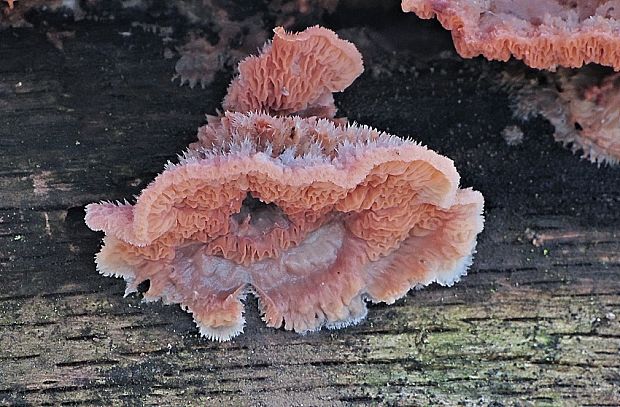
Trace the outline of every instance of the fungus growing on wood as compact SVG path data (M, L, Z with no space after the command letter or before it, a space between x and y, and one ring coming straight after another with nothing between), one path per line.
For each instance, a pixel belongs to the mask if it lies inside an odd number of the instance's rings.
M444 27L451 30L457 51L464 57L483 55L489 59L508 60L511 55L533 68L555 70L559 67L579 67L588 63L598 63L620 71L620 0L403 0L402 7L404 11L413 11L422 18L437 17ZM597 163L616 164L620 158L620 111L619 82L616 73L603 78L596 69L583 69L576 72L562 70L556 74L543 74L553 86L532 86L513 78L507 80L518 100L515 115L523 118L539 114L547 118L555 127L555 138L565 144L570 144L574 151L583 150L583 157Z
M367 314L363 300L393 302L415 286L437 282L450 285L464 274L471 261L477 234L482 230L482 195L475 191L458 189L459 176L450 160L414 143L362 126L339 126L324 118L272 117L265 114L228 112L216 125L201 129L202 142L212 141L211 147L187 152L178 164L171 164L140 194L135 205L92 204L87 207L86 222L91 229L106 231L105 245L97 257L98 268L103 275L123 276L128 282L127 293L134 291L140 282L151 280L145 299L161 299L166 303L179 303L192 313L202 335L224 341L241 332L244 324L242 300L249 291L257 294L266 324L302 332L356 323Z
M280 64L273 82L292 76L294 80L281 82L291 89L290 97L283 98L277 86L269 86L257 97L244 99L245 89L261 89L256 77L269 81L272 76L252 75L252 79L236 79L226 100L229 111L218 117L210 117L208 124L199 129L198 138L175 164L170 164L139 196L134 205L105 203L87 205L86 222L91 229L105 232L104 246L96 258L98 270L104 275L125 277L129 294L147 279L150 283L144 299L178 303L192 313L202 335L215 340L227 340L243 331L243 300L248 292L257 295L266 325L301 332L342 327L359 322L366 314L365 300L393 302L414 287L436 282L449 286L460 278L470 265L478 234L483 228L483 195L470 189L459 189L459 176L451 160L411 141L406 141L365 126L339 124L332 119L335 110L315 109L326 117L285 116L281 113L318 106L328 92L345 88L362 68L340 63L341 54L360 56L350 43L343 52L334 33L315 27L295 36L276 29L278 39L253 63L260 67L264 60L278 55L280 43L290 48L279 61L294 61ZM259 108L281 115L243 110ZM319 46L307 44L317 33ZM314 93L304 81L321 90Z
M435 16L447 30L451 30L456 49L461 56L468 58L483 54L486 58L507 61L511 56L524 61L529 67L554 70L559 66L568 67L578 67L588 63L596 63L620 69L620 0L402 0L403 11L414 12L420 17L427 19Z
M173 76L172 80L180 79L180 85L187 83L193 89L198 83L203 88L212 82L216 73L225 65L225 58L218 52L216 48L203 38L192 38L179 49L181 56L175 65L176 74Z
M598 67L592 66L578 70L560 69L557 73L543 73L544 81L529 82L520 76L513 77L506 75L505 80L516 99L514 110L515 116L526 119L540 114L552 123L555 128L554 135L555 139L570 147L574 152L582 151L582 157L598 164L617 164L620 160L620 73L611 73Z
M353 44L339 38L333 31L316 26L294 34L285 32L281 26L275 29L273 42L264 46L260 55L248 57L240 63L238 68L239 74L229 87L228 93L223 102L223 107L227 110L246 112L254 110L261 110L273 114L297 114L301 116L316 116L334 118L336 110L332 93L342 91L352 83L363 71L362 57Z

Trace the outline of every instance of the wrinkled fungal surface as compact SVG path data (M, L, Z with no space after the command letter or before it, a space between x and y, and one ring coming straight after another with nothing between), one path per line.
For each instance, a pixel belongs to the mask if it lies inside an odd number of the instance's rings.
M274 114L295 114L307 116L334 117L336 112L332 93L342 91L352 83L363 71L362 57L353 44L338 38L335 32L316 26L294 34L285 32L280 26L274 30L275 35L272 43L265 45L260 55L248 57L239 64L239 74L231 84L223 104L224 109L245 112L258 109Z
M555 70L558 66L569 67L578 67L588 63L598 63L620 70L620 0L402 0L403 11L414 12L421 18L437 18L445 28L451 30L456 48L460 55L467 58L482 55L489 59L507 61L511 55L534 68Z
M597 67L586 67L579 70L560 69L555 73L544 73L544 84L539 81L530 82L519 76L505 76L504 80L516 98L514 108L515 116L524 119L541 114L555 126L554 138L566 145L570 145L573 152L582 151L582 157L598 164L618 164L620 160L620 74L608 72Z
M308 26L335 10L338 0L269 0L265 9L256 6L250 17L246 13L239 13L239 9L247 8L249 3L261 3L259 2L223 2L219 0L186 0L184 1L170 2L173 8L193 26L194 30L185 44L177 49L181 57L175 66L174 79L179 78L181 86L186 83L193 87L199 83L203 88L212 82L216 73L227 68L235 67L239 61L262 46L268 38L270 30L264 25L267 20L270 28L274 19L277 26L288 28L295 26ZM217 39L205 39L203 29L216 31ZM203 30L196 30L199 26Z
M326 89L339 90L348 85L359 69L352 70L350 65L327 64L324 54L307 52L308 33L316 33L323 41L327 30L314 28L292 37L294 47L281 61L300 61L300 71L295 64L283 64L290 72L276 69L254 76L272 84L292 74L299 83L299 95L291 94L294 104L268 93L280 88L266 85L265 97L247 99L227 97L228 112L211 118L199 131L198 138L175 164L171 163L139 196L135 204L94 203L86 207L86 222L91 229L105 231L104 246L96 258L98 270L105 275L123 277L127 282L127 293L136 291L138 285L148 279L150 283L144 299L178 303L192 314L203 336L216 340L227 340L243 331L243 300L248 293L257 295L266 325L302 332L346 326L360 321L366 314L365 300L393 302L413 287L436 282L449 286L460 278L470 265L477 237L483 226L483 198L479 192L459 188L459 176L451 160L411 141L406 141L365 126L337 124L330 110L324 117L272 116L257 109L280 113L297 108L305 112ZM236 94L245 94L244 83L252 90L261 84L236 79L231 88ZM275 41L264 55L280 55L278 47L290 48L289 42ZM331 46L339 41L333 32L320 49L333 56ZM313 84L331 84L317 93L308 91L304 79ZM299 74L322 64L318 77Z
M135 291L137 285L148 278L150 286L146 299L162 299L166 303L180 303L192 313L203 335L223 341L241 332L244 322L242 300L249 291L257 294L267 325L303 332L324 327L341 327L358 321L367 314L363 300L393 302L414 286L437 282L450 285L467 271L478 233L482 230L482 197L478 192L458 189L458 175L451 161L413 142L404 141L366 127L338 126L325 119L292 117L276 118L263 114L227 113L215 127L200 131L214 134L212 147L188 151L178 164L172 164L141 193L135 205L95 204L87 206L87 223L92 229L106 231L105 245L97 257L98 269L105 275L123 276L128 282L127 292Z

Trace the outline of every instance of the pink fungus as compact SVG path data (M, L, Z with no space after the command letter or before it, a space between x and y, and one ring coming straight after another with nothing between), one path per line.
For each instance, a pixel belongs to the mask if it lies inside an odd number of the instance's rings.
M611 165L620 163L620 73L607 73L595 67L585 67L579 70L560 69L555 73L544 74L546 85L532 85L518 77L512 78L507 75L505 79L516 97L515 116L524 119L540 114L552 123L555 128L554 136L556 140L570 146L574 152L581 151L583 157L594 163Z
M251 56L240 62L238 69L239 74L229 87L223 106L226 110L244 112L260 110L273 114L296 114L302 116L317 116L333 118L336 112L332 93L342 91L352 83L363 71L362 57L353 44L339 38L333 31L316 26L294 34L285 32L281 27L275 28L273 42L265 45L259 56Z
M100 203L86 206L86 222L91 229L105 231L104 246L96 258L98 270L105 275L125 277L128 294L147 279L150 283L144 299L176 303L192 313L202 335L215 340L227 340L244 330L243 300L248 293L257 295L266 325L302 332L343 327L360 321L366 314L365 300L392 303L414 287L436 282L449 286L465 274L475 250L476 238L483 226L483 195L470 189L459 189L459 176L451 160L417 144L364 126L336 124L331 110L324 117L272 116L264 112L245 112L260 107L270 113L306 111L329 92L345 88L361 70L339 62L342 55L332 49L340 40L325 29L313 28L295 36L276 30L277 39L265 55L276 55L281 39L290 49L280 61L304 61L299 64L281 64L276 78L288 78L292 69L300 75L287 83L290 97L283 97L274 81L255 98L243 99L249 90L263 87L255 78L264 78L265 73L252 75L242 69L226 100L229 111L200 128L197 140L175 165L171 163L139 196L135 204ZM308 53L308 33L320 33L321 46ZM345 44L346 55L358 55L351 44Z
M620 0L402 0L403 11L412 11L422 18L437 17L444 27L450 30L458 53L465 58L483 54L486 58L507 61L511 55L531 67L554 71L559 67L579 67L590 62L608 66L620 71ZM597 163L616 164L620 159L620 111L619 82L616 73L602 79L597 70L582 69L579 73L561 69L557 74L545 74L549 81L559 86L533 86L508 79L518 98L517 116L543 115L555 126L555 139L570 145L574 151L583 150L583 157Z
M435 16L447 30L451 30L456 49L460 55L467 58L483 54L486 58L507 61L511 56L524 61L529 67L554 70L559 66L578 67L588 63L596 63L620 69L620 0L402 0L403 11L414 12L420 17L427 19Z

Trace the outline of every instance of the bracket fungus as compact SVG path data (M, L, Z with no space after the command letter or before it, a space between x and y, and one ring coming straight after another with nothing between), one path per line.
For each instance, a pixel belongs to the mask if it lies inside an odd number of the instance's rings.
M261 110L274 114L296 114L302 116L334 117L336 112L332 93L344 91L363 71L362 57L354 45L347 41L341 39L332 31L316 26L297 34L286 33L282 27L275 28L273 42L265 45L259 56L249 56L238 65L239 75L233 80L223 101L223 109L244 112L255 110Z
M596 63L620 69L620 0L402 0L402 10L415 13L426 20L435 16L447 30L451 30L456 49L460 55L466 58L483 55L488 59L507 61L511 55L533 68L555 70L558 66L569 67L578 67L588 63Z
M274 113L298 113L324 99L325 90L342 90L360 73L361 57L352 46L324 28L315 27L295 36L285 33L285 38L303 39L290 43L276 39L257 60L266 60L276 55L293 55L275 69L252 76L266 81L264 97L243 100L244 88L264 85L239 78L234 81L226 101L227 111L198 130L198 141L142 191L134 204L103 203L87 205L86 222L91 229L105 231L104 246L96 257L97 269L104 275L125 277L129 294L144 280L151 281L144 299L180 304L193 315L202 335L215 340L228 340L244 330L243 300L248 293L256 294L266 324L302 333L323 327L336 328L359 322L366 314L365 300L392 303L414 287L436 282L450 286L466 272L475 249L476 238L483 226L483 195L470 189L459 189L459 176L451 160L414 142L400 139L365 126L342 124L332 120L334 109L316 109L326 116L270 115ZM316 76L298 75L309 67L323 65ZM338 54L328 50L329 64L321 53L333 46L348 51ZM271 95L283 86L290 86L290 95ZM312 92L293 93L295 89L308 89L305 79L315 86ZM357 58L355 63L339 64L342 59ZM304 46L304 40L316 47L313 53ZM299 67L293 61L304 61Z
M422 18L436 17L444 27L450 30L458 53L464 57L484 56L489 59L506 60L513 56L533 68L555 71L559 67L576 69L592 62L620 70L620 0L402 0L403 11L412 11ZM567 69L541 74L550 85L532 86L526 82L518 83L518 77L507 79L508 85L517 99L515 115L522 118L541 114L555 126L555 138L565 144L570 144L573 151L583 150L582 156L595 163L616 164L620 161L620 100L618 93L620 86L617 74L611 73L602 77L597 70L584 67L574 73Z

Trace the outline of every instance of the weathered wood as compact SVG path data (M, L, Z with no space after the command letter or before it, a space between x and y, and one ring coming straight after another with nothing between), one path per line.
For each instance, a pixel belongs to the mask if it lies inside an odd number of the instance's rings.
M502 69L502 64L460 60L451 50L448 34L434 25L395 12L387 20L336 15L330 21L363 47L368 72L337 100L347 117L402 135L411 135L454 159L466 185L483 191L486 199L486 224L471 273L453 288L433 286L412 293L394 305L371 305L368 318L359 326L303 336L263 326L253 299L249 299L246 332L229 343L215 343L199 338L190 316L175 306L140 303L140 296L123 297L124 282L97 275L93 260L101 238L83 225L83 205L102 199L123 199L139 192L194 136L196 128L219 106L229 75L206 90L182 88L170 81L174 61L164 59L160 38L131 28L131 20L74 23L75 39L67 40L61 53L40 32L30 29L0 32L0 377L0 404L154 404L299 405L619 405L620 397L620 168L599 168L576 157L551 140L549 125L539 120L525 126L524 144L509 148L499 132L512 122L507 96L492 89L491 77ZM356 28L363 24L372 25L370 34Z

